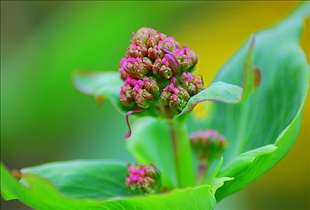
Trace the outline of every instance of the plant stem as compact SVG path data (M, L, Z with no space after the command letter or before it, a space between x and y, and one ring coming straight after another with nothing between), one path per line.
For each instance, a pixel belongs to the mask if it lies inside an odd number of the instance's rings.
M198 172L197 176L196 181L197 186L201 185L203 182L205 178L207 171L207 161L205 159L201 159L198 164L199 164Z
M167 122L169 126L170 130L170 134L171 138L173 151L174 161L175 168L177 180L177 186L181 188L182 187L194 186L195 184L194 172L192 160L192 156L190 148L190 143L189 136L188 134L186 125L182 122L174 121L176 120L172 120L168 122Z

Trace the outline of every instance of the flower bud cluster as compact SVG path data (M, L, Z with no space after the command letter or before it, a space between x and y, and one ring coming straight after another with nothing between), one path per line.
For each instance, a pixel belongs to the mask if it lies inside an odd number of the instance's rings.
M128 165L128 173L126 179L126 185L129 189L131 193L135 194L144 193L153 193L159 190L161 185L160 173L159 171L154 165L144 166L138 164L134 164L132 165Z
M169 105L170 107L174 108L178 111L182 111L190 97L189 93L182 87L180 86L176 88L173 83L171 83L166 87L164 88L161 95L160 96L160 103L165 106L165 105Z
M155 79L151 77L146 77L141 80L133 79L129 77L127 77L125 81L123 86L121 88L120 95L120 99L121 103L127 107L134 108L136 105L142 108L148 108L151 104L154 101L158 98L159 92L159 87Z
M215 159L220 157L226 148L227 146L227 142L225 137L220 134L217 130L201 130L190 134L190 137L191 145L199 160L206 160L210 163L211 162Z
M181 47L179 43L172 37L161 33L151 28L140 28L134 35L130 42L130 45L127 49L125 58L121 58L119 72L121 77L124 81L124 85L120 89L120 100L123 105L129 108L148 108L153 104L173 107L179 112L183 109L190 97L204 89L202 80L194 77L191 72L197 63L198 59L197 55L187 47ZM151 87L146 87L148 82L149 82ZM146 77L150 81L146 81Z
M195 78L191 73L184 72L182 75L182 81L183 85L182 85L188 92L191 96L196 94L203 90L204 90L203 82L202 79Z

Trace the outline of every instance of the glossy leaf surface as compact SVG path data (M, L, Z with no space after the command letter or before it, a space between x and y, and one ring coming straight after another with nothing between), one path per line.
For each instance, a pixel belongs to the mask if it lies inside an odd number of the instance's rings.
M113 199L103 199L75 198L61 193L57 189L50 181L32 174L25 174L23 177L24 181L27 182L27 186L18 182L1 163L1 181L2 185L1 190L3 197L7 200L15 199L17 198L31 207L35 209L64 210L79 209L83 210L90 209L94 210L109 209L121 210L126 209L164 209L166 208L171 209L175 208L182 209L214 209L216 203L212 188L208 185L195 188L181 189L162 194L157 194L145 196L121 197L116 197Z
M217 129L226 136L229 142L229 147L224 154L223 170L218 173L224 176L234 177L234 180L230 181L217 191L217 197L219 200L234 192L243 189L246 185L254 180L271 168L285 156L292 146L297 136L301 119L301 115L302 107L308 92L309 64L307 64L304 53L299 45L299 40L301 35L303 24L303 20L310 12L310 3L301 6L284 20L273 27L255 34L256 41L254 61L254 65L260 68L262 75L262 79L260 87L243 103L236 105L232 105L215 102L211 108L212 112L205 126ZM215 80L235 84L241 84L241 69L248 44L245 44L221 70ZM245 153L253 155L257 149L269 144L274 144L277 149L265 155L257 156L250 166L239 158ZM245 167L243 172L235 169Z

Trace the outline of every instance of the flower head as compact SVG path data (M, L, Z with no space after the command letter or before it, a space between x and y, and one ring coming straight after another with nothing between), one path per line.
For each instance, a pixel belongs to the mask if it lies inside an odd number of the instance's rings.
M215 159L220 157L226 148L227 146L227 142L225 137L220 134L217 130L201 130L190 134L190 139L192 147L198 158L198 159L202 160L206 160L210 163Z
M172 108L174 108L178 111L182 111L190 97L189 93L182 87L181 86L177 87L175 87L173 83L170 83L169 85L164 88L160 96L160 102L162 106L168 105Z
M134 164L132 165L128 165L128 173L126 179L126 185L129 189L131 193L137 194L142 193L153 193L159 190L160 186L161 186L160 177L160 173L159 171L154 165L144 166L138 164Z
M119 71L120 77L124 80L124 84L121 88L120 93L120 100L123 105L131 109L138 108L146 109L152 106L168 106L180 113L184 107L185 107L190 97L204 89L202 80L197 78L191 73L198 60L197 55L187 47L183 47L173 38L151 28L144 27L136 32L130 42L130 46L128 47L124 58L121 59Z
M195 78L193 74L188 72L183 72L182 77L182 85L188 92L191 96L192 96L198 93L203 90L204 90L203 82L202 79L196 78Z
M123 105L127 107L134 108L138 107L143 108L148 108L151 104L153 102L158 98L159 92L159 88L157 83L155 79L146 77L141 80L133 79L129 77L127 77L124 84L121 88L120 95L120 100Z

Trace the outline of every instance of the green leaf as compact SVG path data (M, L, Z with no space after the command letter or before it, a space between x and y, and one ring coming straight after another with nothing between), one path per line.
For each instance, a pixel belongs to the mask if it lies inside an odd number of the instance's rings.
M300 112L297 117L290 126L289 126L281 133L276 141L275 146L277 149L272 152L272 146L270 152L266 151L266 153L260 156L257 156L252 162L244 163L239 162L238 159L234 160L232 164L236 164L240 163L240 166L235 165L237 169L233 169L230 164L229 166L221 171L219 176L225 176L230 175L234 177L234 180L230 183L225 184L223 187L216 192L216 197L218 201L231 194L237 191L241 190L248 184L256 179L268 170L270 169L284 157L288 152L293 145L298 133L300 126L302 113ZM240 170L243 166L244 171ZM262 147L256 150L264 148Z
M273 152L278 148L272 144L268 145L267 145L254 150L251 150L247 152L241 154L236 158L225 168L219 172L218 177L235 176L241 173L251 166L251 165L255 159L256 158L262 155L265 155Z
M221 177L219 178L214 178L212 184L212 189L215 190L214 192L219 188L223 186L224 184L224 182L233 180L235 178L229 177Z
M70 197L85 198L96 198L96 199L113 197L116 196L121 196L130 195L125 183L127 172L127 163L115 161L91 160L74 160L76 161L54 162L32 167L25 168L20 171L24 174L32 174L46 179L50 181L65 195ZM21 179L22 183L23 179Z
M204 127L216 129L226 136L229 142L229 146L224 155L223 169L219 173L220 175L234 177L234 179L224 184L216 193L216 198L220 200L234 192L244 188L249 183L257 178L271 168L285 156L292 146L297 136L301 119L301 113L304 102L308 92L309 66L306 61L304 53L299 45L299 41L302 30L303 22L304 18L310 13L310 4L307 3L302 5L284 20L275 26L255 34L256 40L254 63L261 70L262 78L261 84L257 90L243 103L239 104L227 104L214 102L211 107L211 113ZM221 81L237 85L242 84L242 68L247 52L248 41L223 67L217 76L214 82ZM250 152L245 154L256 158L252 161L247 161L243 163L240 154L253 150L257 152L265 150L261 147L274 143L274 148L270 146L264 147L271 150L265 154L256 156ZM276 147L276 150L271 151Z
M120 102L119 97L119 93L120 89L124 82L121 80L118 72L100 72L81 70L76 70L72 75L72 82L75 87L80 91L85 94L94 96L97 103L101 103L105 99L109 100L113 105L120 113L124 114L128 111Z
M73 198L62 194L57 189L50 181L32 174L24 174L23 179L29 184L26 186L20 183L8 172L1 163L1 184L2 182L1 191L3 196L4 193L12 195L9 197L3 197L8 200L17 198L22 202L35 209L62 210L70 210L74 209L85 210L90 209L94 210L109 209L117 210L130 209L144 209L148 210L159 209L210 209L214 209L216 202L210 185L195 188L181 189L175 190L167 193L144 196L120 197L116 197L113 199L107 199Z
M194 109L194 108L198 103L203 102L208 100L224 102L225 103L238 103L242 97L242 93L243 89L241 87L227 83L223 82L217 82L213 83L206 89L197 94L192 97L191 97L186 106L179 115L189 112Z
M260 84L261 78L261 74L258 68L253 66L254 62L254 37L251 37L250 44L246 53L244 60L244 66L239 68L243 70L243 83L242 88L236 85L231 84L219 81L212 84L206 89L191 97L186 106L179 115L181 115L191 111L199 103L206 101L215 101L227 103L240 103L244 101L257 89Z

